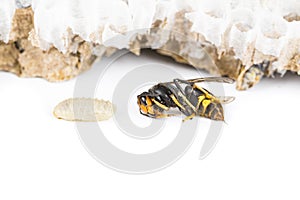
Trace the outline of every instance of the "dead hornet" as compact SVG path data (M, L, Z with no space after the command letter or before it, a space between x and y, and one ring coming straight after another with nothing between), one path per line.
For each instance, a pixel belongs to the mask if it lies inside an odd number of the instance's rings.
M206 78L199 78L187 80L175 79L171 82L160 83L154 86L147 91L137 96L137 101L141 114L153 118L162 118L177 115L169 112L171 108L178 108L180 112L184 114L186 117L183 121L189 120L196 116L199 116L211 119L213 120L224 121L224 114L222 104L231 102L236 98L232 97L217 97L205 89L201 87L196 85L196 83L203 82L233 83L235 81L229 78L223 77L210 77Z

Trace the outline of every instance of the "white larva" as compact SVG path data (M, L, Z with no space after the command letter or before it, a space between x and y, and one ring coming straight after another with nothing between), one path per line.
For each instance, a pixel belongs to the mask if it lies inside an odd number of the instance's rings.
M56 118L71 121L93 122L107 120L112 117L113 113L113 106L111 102L97 99L89 98L71 98L66 100L65 100L58 104L54 109L53 113Z

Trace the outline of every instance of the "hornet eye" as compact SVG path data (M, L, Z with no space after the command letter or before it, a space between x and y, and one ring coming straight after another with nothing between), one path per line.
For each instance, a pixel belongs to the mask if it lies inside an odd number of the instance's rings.
M143 95L140 99L140 100L143 105L147 105L146 99Z

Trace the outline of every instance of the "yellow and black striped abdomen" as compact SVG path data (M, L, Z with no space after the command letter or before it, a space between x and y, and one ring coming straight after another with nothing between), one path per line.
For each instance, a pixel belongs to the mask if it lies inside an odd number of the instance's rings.
M203 117L205 117L214 120L224 121L223 107L222 107L221 103L215 101L211 99L204 99L200 104L199 109L197 113L199 115Z
M188 99L194 106L196 110L196 115L200 116L214 120L217 120L224 121L224 113L222 105L213 95L203 88L200 88L196 86L194 86L192 90L188 91L186 91Z

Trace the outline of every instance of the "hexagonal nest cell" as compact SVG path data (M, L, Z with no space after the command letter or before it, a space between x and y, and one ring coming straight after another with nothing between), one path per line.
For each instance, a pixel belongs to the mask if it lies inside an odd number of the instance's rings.
M86 1L80 0L75 2L71 0L61 1L48 0L44 1L32 0L2 2L0 9L0 70L9 71L23 77L41 77L51 81L67 80L90 68L95 60L104 56L109 56L119 49L127 49L138 56L141 49L148 48L156 51L161 54L172 57L175 61L205 70L214 75L230 77L237 81L237 89L246 90L260 81L262 77L272 77L277 73L283 76L287 70L300 74L300 3L296 0L279 1L281 0L250 0L182 1L168 0L148 1L144 0Z

